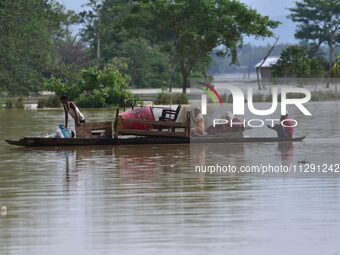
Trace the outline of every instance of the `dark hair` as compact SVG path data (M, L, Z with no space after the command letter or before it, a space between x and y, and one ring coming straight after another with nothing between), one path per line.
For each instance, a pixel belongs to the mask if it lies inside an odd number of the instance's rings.
M60 95L60 100L64 101L62 100L68 100L68 96L64 95L62 95L61 97Z

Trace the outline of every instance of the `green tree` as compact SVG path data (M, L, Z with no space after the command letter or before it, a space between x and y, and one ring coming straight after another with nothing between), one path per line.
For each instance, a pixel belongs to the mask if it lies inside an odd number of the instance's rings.
M55 64L53 68L52 73L55 77L62 79L62 80L70 82L79 80L81 72L80 71L90 65L90 59L87 47L82 41L80 41L76 35L72 35L68 30L68 33L58 38L54 41L55 57Z
M142 38L136 39L129 39L121 45L121 51L119 56L123 57L128 60L128 66L127 73L131 78L130 82L132 86L137 87L166 87L168 83L170 78L170 74L169 72L170 66L167 58L156 45L150 48L150 43L146 40Z
M1 0L0 5L0 91L6 92L10 94L27 94L30 92L38 91L42 86L44 77L49 75L54 64L54 58L53 39L57 37L61 26L67 15L65 14L64 9L57 1L27 0Z
M340 56L337 56L334 64L332 68L332 77L335 78L340 78Z
M302 78L319 77L323 77L324 70L322 65L317 58L310 58L306 49L306 48L294 45L293 46L287 47L281 54L280 58L277 63L273 67L273 77L285 77Z
M313 46L311 51L313 55L317 53L321 45L324 44L328 45L329 49L329 76L330 76L335 57L335 48L338 43L340 43L340 0L301 0L296 2L294 8L290 8L291 14L289 17L295 22L299 23L295 36L296 38L301 39L309 40L312 42Z
M127 91L128 77L120 73L116 67L112 65L108 65L101 69L97 67L90 67L81 71L81 78L77 83L69 82L65 82L59 79L53 77L44 83L47 90L54 92L59 96L64 94L69 96L72 99L76 101L79 106L84 107L105 107L112 104L118 105L122 104L125 100L129 99L133 96Z
M278 22L274 22L267 17L261 15L255 10L250 8L238 1L230 0L178 0L174 1L170 0L145 0L134 3L131 14L128 18L126 24L128 24L130 33L139 36L146 36L151 41L162 46L164 51L171 60L175 61L179 67L182 78L182 85L184 94L189 84L189 79L191 72L197 64L204 62L208 62L209 55L213 48L222 44L226 46L226 51L222 54L230 54L232 58L233 63L237 63L237 49L242 43L242 39L245 35L249 36L266 37L274 35L269 29L278 27Z
M135 87L153 87L166 86L171 78L169 73L170 67L167 56L163 53L158 45L154 45L144 38L130 38L124 24L125 18L131 13L131 9L133 5L132 1L122 0L106 0L102 1L93 0L89 0L88 4L89 10L80 13L81 20L85 27L82 32L83 39L90 44L90 51L92 58L97 60L100 65L104 65L106 63L110 63L112 59L118 59L124 62L128 63L128 67L125 71L131 77L130 82L130 86Z
M331 76L333 80L333 82L335 86L335 91L337 94L338 90L337 87L339 79L340 79L340 56L337 56L333 65L332 69Z

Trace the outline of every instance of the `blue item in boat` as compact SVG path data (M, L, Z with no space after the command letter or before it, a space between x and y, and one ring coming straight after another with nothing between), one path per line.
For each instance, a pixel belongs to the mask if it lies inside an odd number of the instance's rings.
M65 139L66 138L70 138L71 136L71 135L70 131L66 128L65 127L64 125L60 124L59 127Z

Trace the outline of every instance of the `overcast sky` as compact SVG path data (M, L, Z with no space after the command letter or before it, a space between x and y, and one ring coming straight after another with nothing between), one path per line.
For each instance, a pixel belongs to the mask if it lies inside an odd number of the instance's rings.
M295 0L239 0L242 2L259 11L261 14L271 16L269 17L282 23L279 28L275 30L275 33L280 36L280 42L285 43L290 43L295 42L294 35L295 28L295 24L285 17L289 14L288 8L294 6ZM58 0L65 5L67 9L71 9L78 12L82 10L82 5L86 4L87 0ZM250 42L256 44L265 44L270 43L274 41L273 39L261 40L255 40L250 38L246 38L245 42Z
M245 3L251 7L258 10L261 13L266 15L273 16L288 15L289 13L290 12L286 9L294 6L294 0L241 0L241 2Z

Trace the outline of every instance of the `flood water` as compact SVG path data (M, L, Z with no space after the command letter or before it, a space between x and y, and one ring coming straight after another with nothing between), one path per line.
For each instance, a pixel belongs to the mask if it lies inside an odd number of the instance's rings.
M7 145L3 139L42 135L55 132L56 125L64 120L62 110L27 111L21 110L0 110L0 206L6 206L8 210L0 210L0 254L167 254L316 254L340 254L340 174L281 174L269 175L247 174L213 174L195 173L192 164L224 164L245 165L265 163L280 164L296 164L300 161L332 164L340 162L340 103L324 103L311 103L309 108L314 117L304 117L293 111L300 123L296 136L307 135L305 142L292 144L262 143L258 144L160 145L135 146L31 149ZM84 111L88 121L113 119L114 113L109 110ZM270 129L262 128L246 132L250 136L275 136Z

